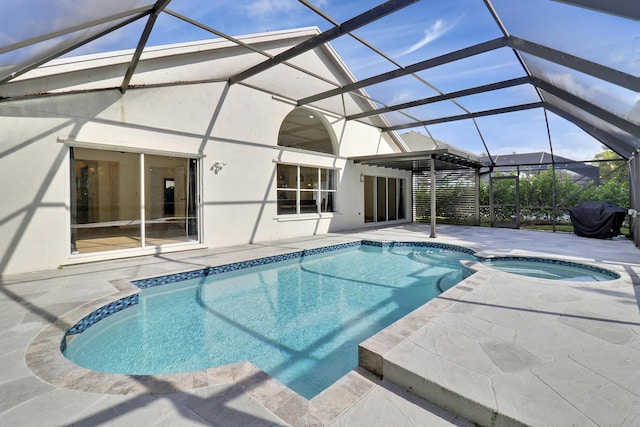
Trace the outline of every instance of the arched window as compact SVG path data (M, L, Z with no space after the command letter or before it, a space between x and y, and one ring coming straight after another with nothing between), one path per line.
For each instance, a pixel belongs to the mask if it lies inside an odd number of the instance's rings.
M277 168L277 215L286 215L319 214L335 212L336 208L335 204L337 188L337 169L328 168L288 163L278 163ZM277 145L320 153L335 154L334 147L330 131L318 114L305 108L296 108L286 116L281 126Z
M329 131L317 113L304 108L296 108L286 116L281 126L278 138L278 145L288 147L311 151L331 154L335 154L332 139Z

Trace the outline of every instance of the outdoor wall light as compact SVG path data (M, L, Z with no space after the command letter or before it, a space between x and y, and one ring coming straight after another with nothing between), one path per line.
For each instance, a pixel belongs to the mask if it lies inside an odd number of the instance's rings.
M365 181L364 174L360 174L360 182L364 182Z
M225 167L226 163L219 161L217 161L212 165L211 170L215 171L214 172L214 174L218 174L223 167L224 165Z

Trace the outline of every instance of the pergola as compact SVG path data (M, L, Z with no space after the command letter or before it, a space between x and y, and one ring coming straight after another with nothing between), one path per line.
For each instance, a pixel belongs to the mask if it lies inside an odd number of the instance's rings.
M389 154L385 155L363 156L355 157L351 158L354 162L372 166L405 170L410 171L414 174L419 173L429 173L430 177L430 182L436 183L436 170L474 169L476 178L476 187L478 183L479 170L486 165L483 161L469 153L464 152L451 147L446 148L416 152ZM430 196L431 212L436 212L436 185L430 185ZM430 220L431 228L430 237L436 238L436 215L432 213ZM477 190L476 192L476 212L478 209Z

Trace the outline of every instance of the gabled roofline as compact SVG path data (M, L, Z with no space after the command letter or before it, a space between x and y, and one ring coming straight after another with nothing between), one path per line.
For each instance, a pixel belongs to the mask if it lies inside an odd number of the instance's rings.
M15 78L10 82L17 82L72 71L129 63L135 52L135 48L122 50L91 54L60 58L55 59L25 74ZM186 42L146 47L142 54L141 60L159 59L164 57L237 47L238 45L222 38L215 38ZM237 37L246 43L258 44L304 37L312 37L320 31L317 27L304 27L302 28L250 34ZM78 66L83 63L87 66Z

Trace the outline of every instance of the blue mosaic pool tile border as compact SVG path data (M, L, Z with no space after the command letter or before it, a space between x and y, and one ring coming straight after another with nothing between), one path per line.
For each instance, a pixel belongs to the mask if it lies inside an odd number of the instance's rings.
M456 251L466 253L473 255L476 254L474 250L460 246L449 244L434 242L427 242L423 241L415 242L407 242L385 241L375 241L363 240L362 245L372 246L385 248L404 247L425 247L442 249L447 250Z
M201 269L180 273L146 279L134 280L131 283L141 289L144 289L191 279L199 278L259 266L299 258L303 256L303 251L296 251L296 252L260 258L251 260L211 267L206 267Z
M361 241L355 241L341 244L332 245L324 247L309 249L303 251L303 256L308 256L320 254L333 251L362 246L363 242Z
M465 247L442 243L421 241L415 242L381 241L361 240L351 242L304 250L212 267L208 267L196 270L151 278L131 281L132 284L142 289L198 278L265 265L338 250L364 246L370 246L388 249L398 247L425 247L456 251L475 255L475 251ZM128 307L138 304L140 295L135 294L105 305L86 316L69 329L61 343L61 352L66 349L66 336L80 333L99 321ZM518 256L509 256L505 257L477 257L479 261L503 260L526 261L533 261L561 265L565 265L583 268L617 279L621 277L618 273L605 269L589 265L553 259Z
M490 265L491 261L513 261L536 262L552 264L563 266L567 266L585 269L591 271L610 277L613 279L618 279L622 276L615 272L607 269L601 268L587 264L577 263L568 261L545 258L521 256L500 256L498 257L477 257L480 262L485 262Z
M213 267L208 267L192 271L151 278L132 281L131 283L141 289L149 288L166 284L197 278L250 268L293 259L297 259L306 256L314 255L337 250L360 246L361 241L347 243L293 252L289 253L222 265Z
M398 242L361 240L315 248L245 261L204 268L191 271L132 281L131 283L140 289L144 289L187 280L260 266L334 251L362 246L363 245L386 248L401 247L431 247L458 251L473 254L472 250L458 246L433 242ZM125 298L115 301L100 308L85 317L68 330L65 336L79 334L100 320L127 307L138 304L139 296L135 294ZM61 348L62 352L66 346L66 339L62 339Z
M73 335L81 333L94 324L103 319L128 307L139 304L139 294L134 294L112 302L99 308L83 318L73 326L66 332L65 337L69 335ZM64 351L64 347L66 347L66 340L63 339L61 346L61 350Z

